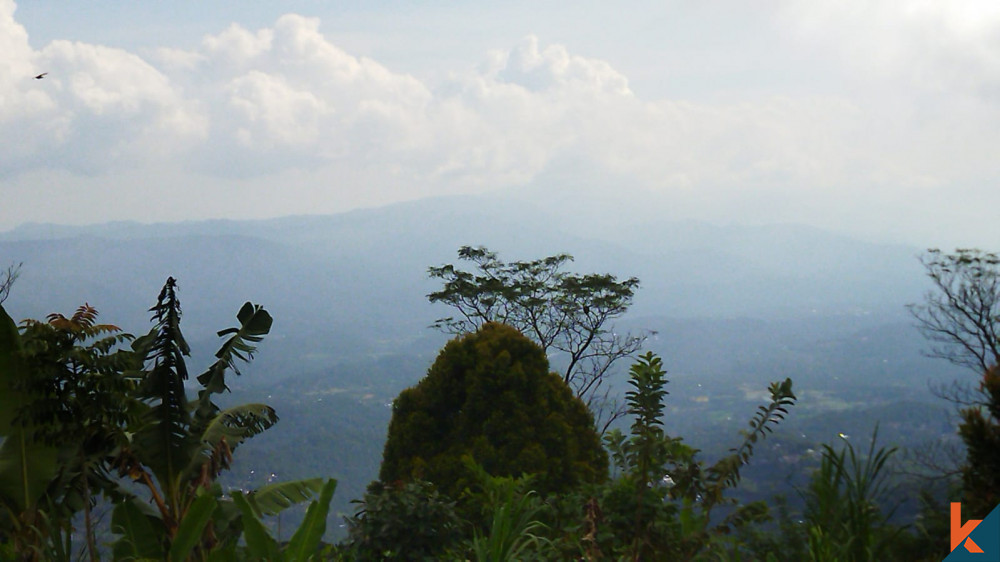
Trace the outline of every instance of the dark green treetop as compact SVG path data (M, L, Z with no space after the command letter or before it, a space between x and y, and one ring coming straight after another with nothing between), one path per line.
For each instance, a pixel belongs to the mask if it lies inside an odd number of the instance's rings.
M585 482L601 482L607 477L608 460L593 426L593 418L582 401L574 396L559 375L550 372L547 359L541 348L513 328L502 324L486 323L476 332L453 340L446 345L424 378L416 386L403 391L394 403L380 475L381 482L406 481L417 478L432 482L443 492L454 498L472 479L461 457L469 455L490 474L497 476L537 475L536 484L540 493L563 492Z

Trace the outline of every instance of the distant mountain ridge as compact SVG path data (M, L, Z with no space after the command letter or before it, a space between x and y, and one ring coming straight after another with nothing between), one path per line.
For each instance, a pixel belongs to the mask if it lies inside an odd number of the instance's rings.
M574 269L638 276L644 282L637 301L637 312L652 314L737 316L780 313L788 315L809 314L815 309L894 307L919 298L924 285L916 248L867 243L805 226L783 225L759 227L717 226L691 221L629 224L627 228L566 228L554 215L518 201L486 197L460 196L428 199L325 216L301 216L247 221L219 220L148 224L121 222L90 226L26 225L0 234L0 256L8 262L26 262L19 292L43 290L92 299L73 285L53 286L43 279L74 274L83 285L113 284L115 270L130 276L174 274L189 290L241 292L242 286L223 288L226 282L240 281L237 267L256 267L256 274L289 289L293 278L302 280L301 289L317 289L307 283L325 275L328 283L351 286L359 290L352 301L380 286L394 293L418 287L405 309L411 312L421 309L425 292L433 287L426 280L426 267L454 261L458 246L486 244L507 259L528 259L565 251L577 257ZM208 287L195 284L199 263L214 274ZM274 260L285 269L265 265L264 259ZM103 263L99 271L82 264ZM234 268L228 278L223 264ZM129 291L129 287L116 287L114 292ZM190 269L195 279L183 279ZM252 293L256 282L245 287Z
M423 375L448 337L427 327L450 310L427 303L426 295L438 287L427 276L427 266L454 263L460 245L486 245L508 260L533 259L565 251L577 257L570 270L640 277L641 283L632 311L616 325L622 330L655 331L646 348L663 356L670 377L667 430L713 450L725 451L753 401L745 397L765 390L767 382L792 376L800 400L781 432L812 447L846 429L811 422L814 416L843 416L851 420L850 432L864 434L872 414L896 401L927 401L926 380L951 381L954 371L919 354L923 343L907 316L904 304L920 301L927 285L916 247L872 243L805 226L718 226L696 221L637 222L614 216L605 224L571 221L529 203L493 197L461 196L421 200L325 216L300 216L261 220L219 220L148 224L120 222L89 226L27 225L0 234L0 266L23 261L22 274L5 306L15 319L71 312L86 301L101 311L101 318L137 335L150 329L148 310L167 276L178 278L184 333L195 354L188 366L198 373L218 347L215 331L233 325L237 309L246 299L265 306L276 321L245 376L230 381L236 402L264 401L278 408L281 425L245 446L231 476L233 483L251 482L251 475L279 471L284 479L327 475L341 479L334 509L346 512L376 474L392 398ZM915 440L920 432L891 432L887 422L884 438ZM772 464L763 466L769 478L785 478ZM624 377L618 376L613 388L624 388Z

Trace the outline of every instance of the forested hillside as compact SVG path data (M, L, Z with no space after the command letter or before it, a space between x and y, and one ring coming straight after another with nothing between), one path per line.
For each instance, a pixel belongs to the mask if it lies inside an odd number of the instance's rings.
M929 285L916 248L876 245L800 227L719 227L696 223L638 224L630 231L563 231L540 211L484 197L428 200L341 215L239 222L221 221L150 225L118 224L90 227L27 226L1 235L0 258L22 265L4 307L15 322L56 312L69 316L86 302L100 313L99 319L138 336L150 331L149 311L166 278L175 277L192 375L183 386L192 399L197 393L196 374L217 360L218 330L229 326L245 301L261 304L273 321L254 343L253 363L228 362L243 374L224 379L231 392L211 392L219 412L246 403L268 404L277 417L246 437L217 474L221 492L292 481L311 482L299 499L320 502L321 477L337 480L324 537L330 543L347 540L323 556L344 556L372 537L363 517L353 519L359 498L375 517L375 506L437 497L386 481L375 487L395 398L426 374L451 336L429 326L452 312L446 304L428 302L427 295L441 288L441 280L428 277L428 268L456 262L456 249L469 244L487 246L504 258L533 260L567 251L566 270L639 278L633 301L605 327L609 333L643 334L640 352L654 352L641 363L634 352L609 370L606 387L627 413L609 426L619 437L604 442L611 455L611 481L578 496L529 493L531 481L485 468L471 500L454 493L437 507L456 510L455 553L489 547L490 525L502 505L517 505L541 526L520 527L521 536L548 536L525 547L556 558L572 556L572 544L584 537L596 551L691 558L710 552L757 557L785 532L774 497L782 495L796 518L809 509L815 470L836 465L841 448L890 457L881 474L905 492L897 509L881 504L880 533L906 533L896 548L919 548L926 537L907 527L921 514L920 489L941 502L946 489L906 475L926 471L926 457L939 446L959 446L954 406L931 392L930 386L977 379L966 370L923 355L928 348L905 305L922 302ZM647 461L669 474L687 474L686 488L662 488L648 529L640 533L622 521L594 530L596 515L574 515L592 496L609 512L647 509L624 501L624 486L653 479ZM303 522L303 508L272 519L259 509L241 525L245 533L262 517L274 539L288 541ZM655 439L683 438L668 456L637 460ZM769 402L788 411L779 418L759 420L748 437L740 433ZM681 515L695 518L697 531L653 527ZM636 378L663 369L666 379L640 389ZM643 404L655 415L636 427L641 392L652 392ZM552 370L562 372L565 358L548 349ZM804 541L786 554L823 538L793 534ZM208 552L211 544L194 542L191 553ZM732 448L749 453L733 466ZM703 502L709 490L718 495L711 505ZM701 504L696 515L684 498ZM868 449L877 426L878 442ZM789 379L789 388L771 385Z

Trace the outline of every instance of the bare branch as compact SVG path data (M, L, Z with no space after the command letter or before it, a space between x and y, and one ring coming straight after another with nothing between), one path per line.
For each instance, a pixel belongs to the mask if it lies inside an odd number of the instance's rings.
M23 263L19 262L17 265L12 264L4 271L0 272L0 304L2 304L9 296L12 287L14 283L20 275L20 271Z
M934 287L926 294L924 303L908 305L908 309L917 322L917 328L932 345L925 353L931 357L944 359L956 365L970 369L979 374L1000 363L1000 338L997 333L1000 322L1000 258L995 254L973 249L958 249L952 254L945 254L936 249L932 249L920 258ZM937 395L960 405L976 404L974 390L954 385L949 388L936 388Z

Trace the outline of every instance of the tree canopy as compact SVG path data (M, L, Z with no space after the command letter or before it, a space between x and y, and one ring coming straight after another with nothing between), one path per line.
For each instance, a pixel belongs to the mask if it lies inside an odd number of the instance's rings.
M473 271L467 271L450 264L429 269L430 276L443 282L442 289L428 295L429 301L447 304L457 311L459 315L437 319L434 327L453 334L464 334L473 332L488 322L499 322L514 327L541 347L545 353L557 352L564 382L598 414L606 405L609 390L604 383L614 362L638 352L646 336L618 332L613 329L612 322L623 315L631 305L639 280L633 276L621 281L613 274L578 274L565 271L563 267L574 259L570 254L560 254L530 261L503 262L496 253L484 247L463 246L458 251L459 260L472 263ZM604 421L609 422L614 416L609 412Z
M949 255L933 248L921 259L935 288L926 295L924 304L909 306L918 323L918 327L927 339L935 344L928 354L976 371L980 376L978 386L958 382L951 388L938 390L941 396L961 406L958 432L966 447L966 457L960 468L964 502L974 517L985 517L1000 501L1000 385L1000 255L973 249L959 249Z
M547 358L541 348L512 327L496 323L486 323L478 331L453 340L446 345L424 378L414 387L404 390L395 401L379 478L384 483L400 480L423 479L433 483L446 494L453 495L461 491L470 478L462 458L468 455L491 475L512 476L537 473L537 489L543 493L564 491L584 482L599 482L607 477L607 458L593 425L593 418L581 400L575 397L559 376L549 371Z

